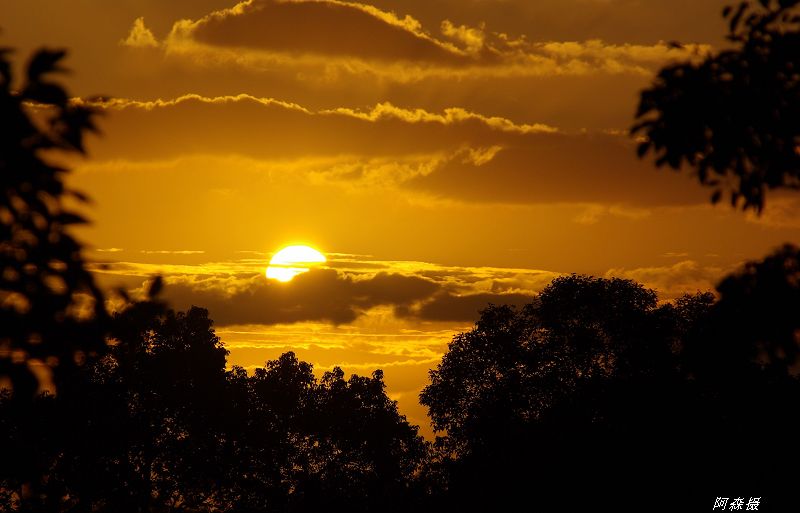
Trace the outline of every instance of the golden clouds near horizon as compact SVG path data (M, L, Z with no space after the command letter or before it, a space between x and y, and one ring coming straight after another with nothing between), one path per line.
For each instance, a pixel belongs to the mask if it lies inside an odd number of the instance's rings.
M271 259L265 273L267 278L285 282L291 281L297 275L308 272L310 268L326 261L326 257L319 251L309 246L303 245L290 245L277 252Z

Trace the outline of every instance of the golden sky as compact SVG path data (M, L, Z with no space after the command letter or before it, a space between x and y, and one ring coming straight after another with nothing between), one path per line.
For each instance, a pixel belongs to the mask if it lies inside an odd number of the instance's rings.
M411 420L431 434L417 396L453 334L469 328L487 302L522 304L558 274L574 272L632 278L658 290L662 300L711 287L722 274L782 243L800 239L796 199L773 197L761 218L707 205L709 193L689 179L638 160L628 135L639 93L663 64L721 47L725 27L719 15L724 0L378 0L367 2L328 0L254 0L238 4L229 0L7 0L0 9L0 44L17 47L19 60L40 45L70 48L68 87L77 98L105 94L102 136L91 139L88 160L75 162L70 184L89 194L95 202L88 212L94 223L81 231L93 261L110 264L97 272L103 284L138 290L153 273L166 276L165 295L177 309L193 304L208 307L234 364L253 367L290 349L322 371L336 365L363 374L382 367L392 396ZM272 254L288 244L307 244L325 253L328 262L284 284L264 278L264 270ZM684 51L667 45L675 39L689 44Z

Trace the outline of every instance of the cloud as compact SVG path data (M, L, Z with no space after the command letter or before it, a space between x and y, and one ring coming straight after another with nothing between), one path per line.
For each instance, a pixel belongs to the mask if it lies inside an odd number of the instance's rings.
M368 5L334 0L288 1L251 1L241 3L230 9L215 12L195 22L183 21L175 24L170 39L191 36L195 41L213 46L262 49L297 54L355 56L371 59L418 59L448 62L463 57L463 53L452 45L436 40L423 31L419 22L410 16L400 18L393 14Z
M410 124L436 124L444 126L477 123L491 129L503 132L522 134L535 133L556 133L558 128L539 123L532 124L516 123L509 119L497 116L487 116L458 107L447 107L440 113L428 111L424 109L410 109L396 106L389 102L382 102L367 110L362 110L342 107L333 109L323 109L315 112L300 105L271 98L257 97L247 94L229 95L214 97L207 97L191 93L169 100L160 99L148 101L120 98L100 100L84 100L77 98L72 102L112 111L130 109L138 109L148 111L180 106L184 104L217 105L246 104L251 103L265 107L271 107L313 116L336 116L372 122L397 120Z
M196 255L203 254L206 252L203 250L140 250L140 253L147 254L152 254L175 255Z
M489 293L471 294L457 294L450 292L443 292L436 295L431 299L413 308L398 307L397 312L400 316L411 316L430 321L444 321L473 322L478 319L480 311L486 308L491 304L521 306L534 300L532 295L516 294L493 294Z
M669 266L659 266L628 269L622 268L615 268L608 270L605 277L614 277L632 279L658 292L660 300L673 299L687 293L713 291L717 282L728 269L717 266L703 265L694 260L684 260Z
M519 122L496 116L488 116L458 108L447 108L440 112L403 108L385 102L364 110L338 108L315 111L298 104L242 94L218 97L187 95L169 100L142 101L118 99L96 104L115 113L107 119L106 137L89 146L96 163L89 167L100 168L109 160L166 160L188 155L204 155L208 148L214 148L216 155L233 155L260 160L270 175L281 168L314 184L334 184L359 188L388 187L439 199L472 202L517 204L552 203L606 204L603 211L589 211L575 221L593 224L602 214L633 219L648 215L631 207L706 203L706 192L689 184L687 177L653 169L650 163L636 158L634 144L624 133L564 133L544 124ZM229 195L235 193L229 185L220 184L214 188Z
M745 215L748 222L773 229L796 229L800 228L800 199L794 197L793 192L788 193L776 192L771 191L767 196L764 209L761 213L747 212Z
M289 323L305 321L326 321L336 324L348 323L353 321L366 310L381 305L403 306L428 297L439 288L434 282L421 278L384 273L380 273L368 278L357 279L330 269L313 269L286 283L268 280L259 275L248 279L237 278L227 289L220 286L223 282L211 279L168 278L164 296L179 309L194 304L208 308L213 318L219 325Z
M524 134L531 133L553 133L559 131L554 127L543 124L518 124L508 119L496 116L486 116L455 107L446 108L443 113L432 113L422 109L406 109L397 107L388 102L382 102L367 112L346 108L339 108L320 112L324 114L333 113L373 122L384 119L395 119L411 123L437 123L443 125L463 124L471 121L475 121L488 127L499 131Z
M127 37L119 42L121 45L135 48L154 48L160 46L154 35L145 25L143 17L140 17L135 20L131 29Z
M576 223L584 225L592 225L596 224L606 217L614 217L635 220L639 220L649 217L652 213L650 209L626 206L614 205L592 204L586 206L584 210L573 219Z
M448 198L471 201L521 204L544 203L594 203L599 205L590 208L574 220L582 224L594 224L603 216L609 215L631 219L639 219L649 216L647 208L669 205L687 205L707 202L706 192L688 182L685 176L654 170L651 164L636 157L633 142L624 136L609 134L564 134L554 133L533 135L503 145L502 151L484 152L485 158L449 158L431 172L414 176L403 185L408 188Z
M443 35L462 43L468 53L473 54L478 54L485 46L486 35L484 30L485 26L475 27L471 27L464 25L455 25L448 20L444 20L441 25L441 31Z
M228 9L216 11L196 20L182 20L175 23L165 43L165 52L172 57L188 59L198 65L214 67L231 64L256 71L265 71L277 67L298 70L306 76L322 75L334 81L343 76L368 74L400 82L415 82L426 78L523 77L570 75L613 74L649 76L656 65L675 59L691 58L695 53L710 51L707 45L690 45L684 49L673 48L663 42L652 44L609 44L601 40L530 42L523 36L512 37L505 33L490 31L483 23L476 26L457 25L447 19L441 20L436 30L426 29L420 21L409 15L403 17L367 4L334 0L248 0Z
M387 9L402 4L403 8L413 13L426 25L430 26L457 14L459 20L477 25L483 22L496 30L512 34L523 33L538 41L559 40L575 40L580 38L603 39L619 43L629 42L646 43L668 38L683 41L721 40L726 27L719 14L729 0L646 0L470 0L370 0L371 4Z
M483 267L457 267L410 261L386 261L328 254L329 260L323 268L315 268L285 283L264 279L263 272L267 257L224 262L208 262L192 264L164 264L133 262L116 262L92 266L103 283L118 286L122 281L134 297L144 293L143 281L158 273L166 279L165 298L177 308L184 309L194 304L209 308L214 319L221 325L271 325L313 321L341 325L360 321L363 316L384 308L386 315L382 323L415 320L430 322L474 322L478 317L478 312L490 303L519 305L527 302L559 274L541 270ZM405 329L398 336L413 338L417 336Z
M269 107L274 105L290 110L295 110L305 113L311 112L299 105L270 98L256 97L247 94L229 95L214 97L208 97L192 93L188 93L173 99L139 100L124 98L113 98L97 100L86 100L77 97L72 101L77 104L84 105L110 110L139 109L147 111L162 108L174 107L184 103L197 102L203 104L225 104L248 101Z

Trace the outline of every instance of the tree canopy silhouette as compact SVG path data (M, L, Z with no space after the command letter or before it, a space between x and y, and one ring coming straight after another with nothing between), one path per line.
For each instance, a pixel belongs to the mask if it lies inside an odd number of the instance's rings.
M64 188L63 177L67 170L47 160L55 153L84 153L83 139L86 131L96 131L92 109L71 102L64 88L52 79L53 74L65 71L61 64L65 51L41 50L30 59L23 84L14 84L9 57L10 49L3 47L0 51L0 230L0 385L10 385L17 397L32 397L40 386L35 371L51 369L54 385L64 384L64 376L88 357L104 351L105 341L101 322L105 315L103 297L81 257L81 245L69 234L69 227L85 221L63 204L68 194L80 201L87 200L81 193Z
M316 379L312 366L287 353L249 374L239 366L226 371L226 354L205 309L194 307L186 312L173 312L154 300L133 303L110 319L112 342L108 354L73 373L70 394L44 395L29 403L0 398L0 511L80 511L113 512L189 511L208 512L318 511L322 508L337 511L406 511L422 499L414 478L427 453L427 445L387 396L380 370L370 377L352 376L347 380L338 368Z
M507 306L489 306L471 331L456 336L421 395L437 432L438 457L433 471L442 485L444 510L509 507L532 498L545 510L568 510L599 504L612 504L619 510L640 510L643 501L669 493L672 501L688 500L698 508L718 486L760 491L775 504L788 504L791 482L799 477L798 471L781 470L797 453L763 445L768 438L788 442L799 427L800 382L783 367L767 365L759 355L762 340L737 331L755 320L751 317L740 319L755 297L750 293L738 294L747 284L748 269L785 260L779 253L766 263L750 263L733 284L720 285L721 300L708 293L685 296L672 303L659 304L655 293L632 281L570 275L554 280L533 302L518 310ZM708 467L728 457L732 450L736 455L736 467ZM786 285L795 295L798 286ZM566 487L575 494L558 493ZM756 319L756 327L769 319Z
M652 150L657 167L667 165L676 170L686 165L695 170L700 183L715 189L711 200L716 203L727 191L732 205L760 212L764 206L766 189L800 189L800 122L800 14L797 8L800 0L748 0L726 8L722 13L729 23L728 39L734 47L690 62L668 66L661 70L652 87L642 92L636 116L638 121L631 131L644 137L638 149L640 157Z

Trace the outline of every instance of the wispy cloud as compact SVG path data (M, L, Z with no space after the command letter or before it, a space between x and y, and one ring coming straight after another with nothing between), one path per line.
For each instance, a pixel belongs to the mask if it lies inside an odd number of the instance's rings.
M120 41L120 45L136 48L154 48L160 46L154 35L145 25L143 16L135 19L127 38Z
M140 250L140 253L147 254L153 254L176 255L190 255L203 254L206 252L202 250Z
M719 279L728 271L732 270L733 266L723 268L715 265L704 265L694 260L683 260L671 265L634 268L615 268L608 270L605 277L615 277L631 279L657 291L662 300L675 298L687 293L713 291Z

